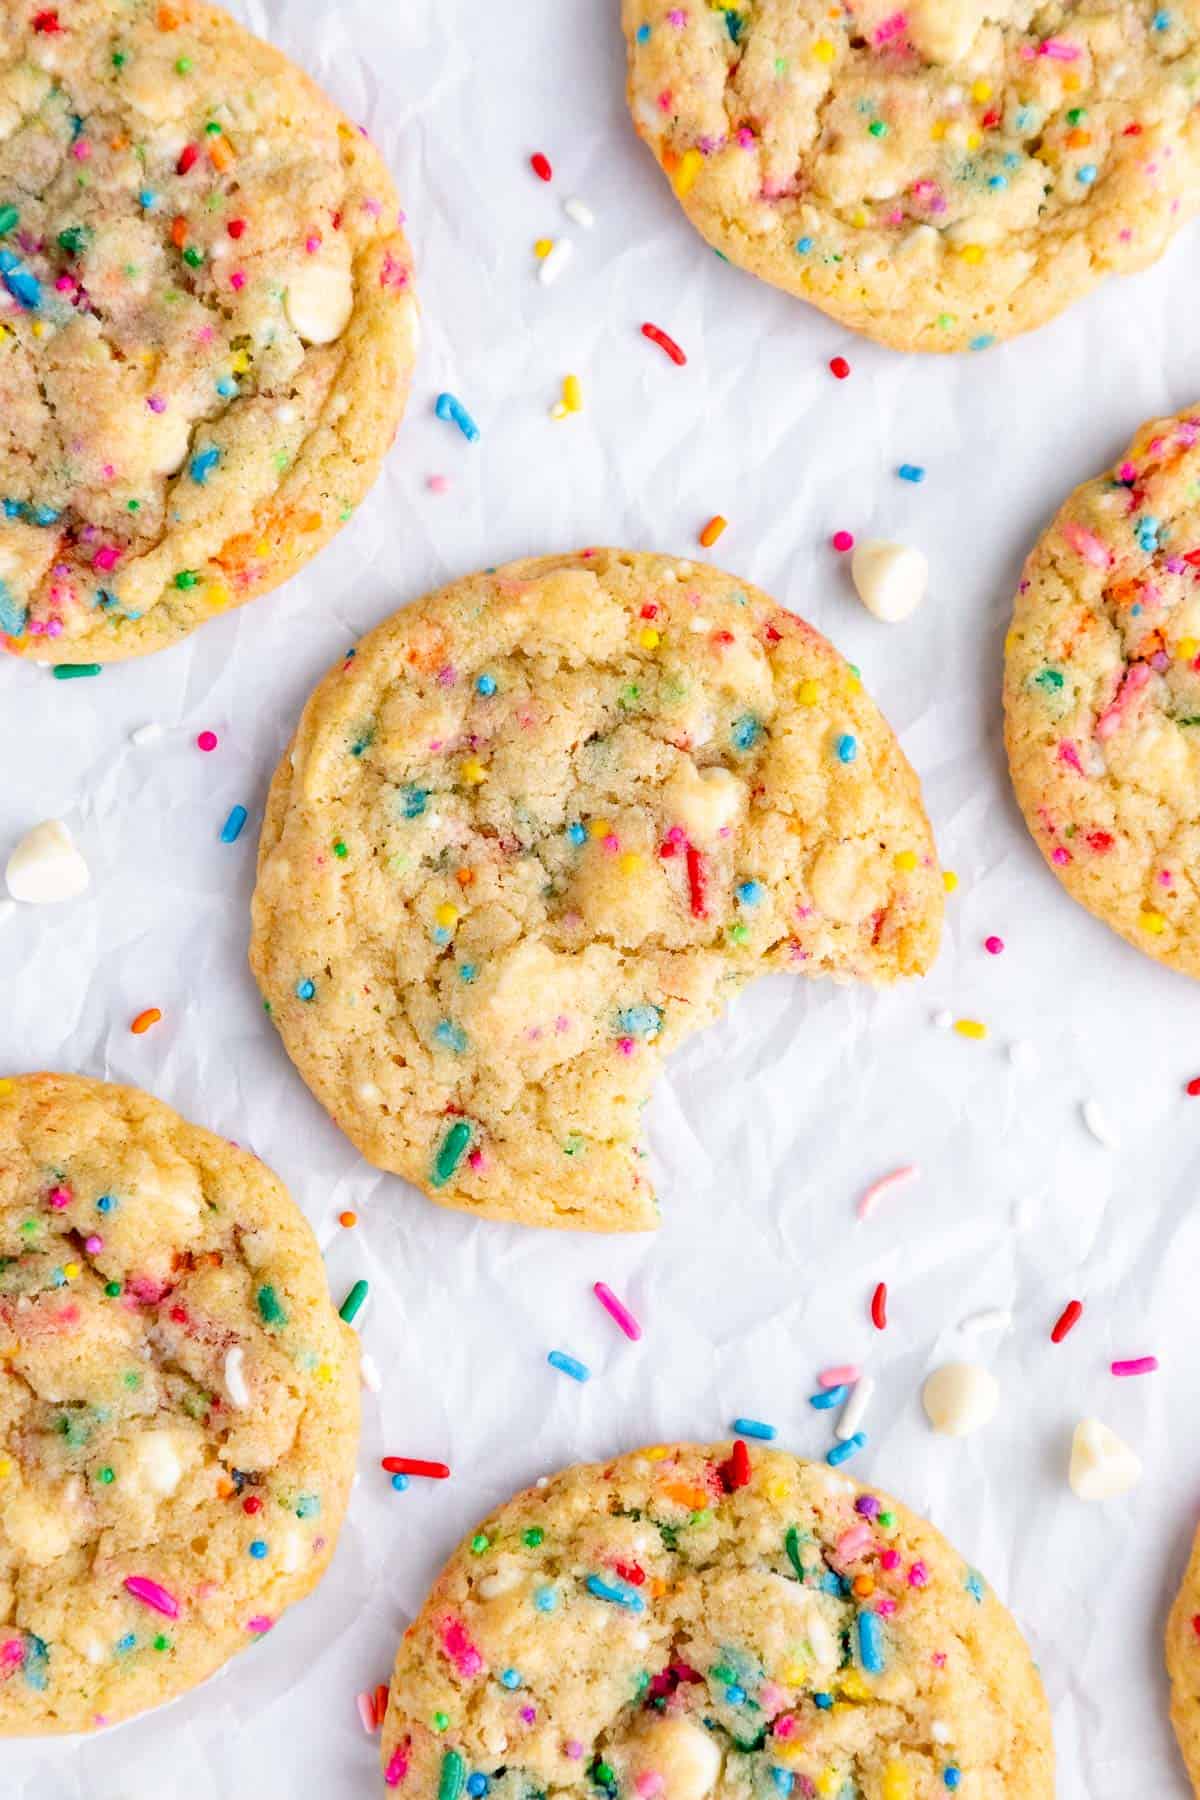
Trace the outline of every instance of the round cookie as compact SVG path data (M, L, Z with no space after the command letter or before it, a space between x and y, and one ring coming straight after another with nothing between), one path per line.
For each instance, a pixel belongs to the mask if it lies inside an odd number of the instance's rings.
M1113 467L1072 494L1027 560L1007 642L1004 691L1007 748L1016 794L1037 845L1070 894L1139 948L1190 975L1200 975L1200 915L1194 871L1200 862L1200 408L1191 414L1147 424Z
M1200 1536L1199 1532L1193 1544L1186 1571L1170 1612L1165 1635L1165 1659L1171 1686L1171 1722L1194 1790L1200 1796Z
M1182 0L1168 9L1148 0L919 0L900 10L891 1L739 0L737 5L675 4L675 0L621 0L629 51L629 96L636 128L662 163L690 220L722 256L819 307L855 330L902 350L976 350L1047 321L1109 274L1133 271L1153 262L1200 204L1200 0Z
M412 1800L520 1800L529 1793L576 1794L583 1800L741 1800L852 1794L864 1800L940 1800L956 1789L979 1800L1051 1800L1054 1788L1050 1715L1036 1668L1011 1616L938 1531L883 1494L788 1454L740 1446L655 1448L558 1474L497 1509L454 1553L402 1641L392 1679L382 1752L386 1787Z
M396 194L380 155L304 74L222 11L194 0L75 0L61 8L0 7L0 648L45 662L106 662L158 649L288 578L336 532L369 489L404 408L415 350L417 314Z
M336 1122L374 1164L404 1175L441 1203L520 1223L622 1230L652 1226L658 1215L638 1140L641 1108L666 1053L704 1023L751 977L774 968L882 982L925 970L938 947L943 887L916 779L856 675L817 632L749 585L712 568L610 549L520 562L460 581L404 610L372 632L312 696L268 795L253 908L251 964L290 1057Z
M135 1714L181 1694L270 1629L280 1613L315 1586L332 1555L355 1470L359 1410L357 1340L330 1305L322 1261L310 1229L276 1177L251 1156L135 1090L84 1079L41 1074L0 1081L0 1736L85 1731Z

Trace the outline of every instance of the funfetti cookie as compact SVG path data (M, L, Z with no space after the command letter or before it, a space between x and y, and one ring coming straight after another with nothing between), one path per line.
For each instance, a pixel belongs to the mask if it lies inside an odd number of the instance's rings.
M298 69L222 11L194 0L71 0L57 8L0 2L0 648L52 663L105 662L157 649L287 579L336 532L370 488L404 407L417 338L410 261L391 178L375 148Z
M1072 494L1027 560L1007 642L1004 692L1008 756L1016 793L1035 841L1051 868L1076 899L1146 953L1191 975L1200 975L1200 919L1195 882L1200 860L1200 407L1193 412L1147 424L1113 466Z
M1012 1618L984 1581L934 1528L875 1488L859 1486L826 1466L742 1444L659 1447L558 1474L497 1509L452 1555L398 1649L383 1737L384 1790L415 1800L518 1800L532 1792L606 1800L815 1800L816 1796L860 1796L862 1800L943 1800L957 1791L989 1800L1052 1800L1054 1760L1049 1710L1035 1666Z
M179 1696L268 1633L282 1611L313 1589L332 1555L354 1474L359 1412L357 1339L334 1313L314 1235L276 1177L251 1155L196 1127L145 1093L96 1081L46 1074L0 1079L0 1736L89 1731Z
M629 53L629 96L636 127L666 170L687 217L722 256L821 308L854 329L902 350L978 350L1052 318L1108 275L1140 269L1157 258L1200 204L1200 2L1187 0L1166 8L1150 0L921 0L900 9L889 0L741 0L732 5L621 0Z
M310 700L270 791L260 846L250 957L270 1014L305 1082L372 1163L404 1175L439 1202L485 1216L541 1225L633 1230L658 1217L641 1142L641 1110L664 1056L755 975L774 969L882 983L927 969L938 944L943 886L916 778L856 674L816 631L735 576L659 556L599 550L520 562L460 581L393 616L330 673Z
M1200 1537L1199 1533L1193 1544L1189 1561L1169 1616L1165 1641L1166 1664L1171 1686L1171 1722L1194 1790L1200 1796Z

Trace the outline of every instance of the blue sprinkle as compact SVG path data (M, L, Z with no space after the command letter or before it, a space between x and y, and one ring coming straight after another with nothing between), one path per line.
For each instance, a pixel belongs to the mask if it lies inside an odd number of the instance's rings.
M809 1401L810 1405L819 1410L830 1410L840 1405L846 1398L849 1392L849 1387L845 1383L837 1386L823 1390L810 1396Z
M733 1421L732 1430L736 1435L771 1442L777 1435L777 1429L772 1425L750 1418L737 1418Z
M564 1352L557 1350L552 1350L547 1357L548 1364L578 1382L586 1382L590 1377L590 1371L585 1364Z
M851 764L857 756L857 742L854 736L848 733L840 736L837 741L835 747L838 758L844 764Z
M650 1004L642 1004L622 1009L617 1016L617 1028L622 1034L644 1037L656 1037L661 1030L663 1014L659 1008Z
M586 828L580 822L574 822L568 827L567 834L571 842L578 846L583 844L587 838Z
M944 1785L951 1790L957 1789L961 1781L961 1772L956 1766L950 1765L945 1770L943 1774Z
M435 406L436 415L444 421L455 423L468 442L475 442L480 436L479 428L462 403L453 395L444 391L437 398Z
M836 1468L851 1458L864 1448L867 1442L866 1434L857 1431L849 1438L833 1446L826 1455L826 1464Z
M108 590L102 588L96 590L96 602L102 609L109 610L119 605L119 600L117 595Z
M204 485L210 472L218 465L221 453L217 447L211 446L193 456L189 466L189 473L192 481L200 485Z
M218 380L216 384L216 392L223 398L232 398L238 394L238 383L231 377L226 376Z
M134 1648L136 1644L136 1634L130 1633L123 1636L116 1644L115 1648L118 1653L124 1653Z
M1086 186L1090 186L1095 182L1098 172L1097 166L1093 164L1084 164L1076 172L1076 178L1078 182Z
M254 1540L249 1546L249 1554L256 1560L263 1560L268 1554L268 1546L266 1542L262 1540Z
M410 1477L402 1472L397 1472L391 1476L391 1485L394 1490L398 1492L403 1492L407 1490L410 1484Z
M476 680L476 692L485 697L489 697L495 694L497 685L494 677L484 672Z
M977 1571L972 1569L968 1573L965 1585L967 1590L979 1604L983 1601L985 1590L985 1584L982 1577Z
M1004 175L998 174L994 174L988 178L987 186L991 189L996 190L1006 189L1008 185L1007 179Z
M593 1596L607 1602L620 1605L635 1613L644 1611L644 1604L639 1595L630 1589L620 1587L606 1582L598 1575L592 1575L587 1578L585 1586Z
M926 471L923 466L904 463L900 465L897 472L900 479L915 484L921 484L925 479Z
M304 1001L311 1001L315 995L315 983L310 979L306 978L297 983L295 990L297 997Z
M433 1035L436 1042L440 1045L451 1050L458 1055L466 1051L468 1040L465 1031L456 1023L447 1019L442 1019L435 1028Z
M984 333L969 341L969 349L973 351L982 351L992 346L995 342L994 334Z
M7 518L22 517L26 509L26 502L11 498L5 498L3 502L3 511Z
M1172 16L1169 11L1161 10L1154 17L1152 24L1153 31L1164 32L1169 29L1172 21Z
M0 279L14 299L27 310L36 310L41 304L41 288L37 279L10 250L0 249Z
M797 240L795 247L796 252L801 255L806 255L812 250L814 241L812 237L806 235Z
M746 1701L746 1690L735 1683L725 1689L725 1698L727 1703L733 1706L740 1706Z
M96 1210L103 1214L107 1214L113 1210L116 1203L114 1197L106 1194L98 1198L96 1202Z
M649 41L651 34L651 28L649 24L643 24L637 28L636 36L637 42L643 44Z
M500 1676L501 1683L506 1689L513 1690L518 1689L522 1684L522 1679L518 1671L512 1667L503 1671Z
M138 196L138 203L143 210L151 210L156 203L158 196L153 190L147 189L143 189Z
M1023 132L1035 129L1039 115L1037 109L1023 106L1017 110L1014 122L1017 130Z
M791 1771L778 1767L774 1767L771 1772L774 1785L780 1794L786 1796L791 1793L794 1782L794 1776Z
M239 804L232 808L221 830L220 841L226 844L231 844L237 841L247 820L247 809Z
M815 1692L813 1695L814 1704L821 1710L831 1710L833 1705L833 1698L828 1692Z
M544 1587L536 1590L534 1598L535 1607L539 1612L548 1613L554 1611L557 1605L557 1596L553 1588Z
M490 1783L487 1776L481 1773L475 1773L468 1777L466 1784L466 1790L473 1800L481 1800L488 1792Z
M1018 167L1022 159L1019 154L1010 151L1003 156L1003 166L1010 169Z
M40 527L48 527L57 522L61 515L60 510L46 505L36 505L31 510L31 518L33 523Z
M732 742L738 750L747 750L753 746L761 735L762 727L758 719L747 713L734 722L731 733Z
M469 984L473 983L477 975L477 965L473 963L464 963L460 966L459 973L459 977L464 983Z
M27 609L17 599L1 577L0 579L0 633L15 638L23 635L27 617Z
M859 1613L857 1622L860 1659L863 1667L869 1674L881 1674L885 1667L882 1624L878 1614L865 1609Z
M427 791L408 784L401 792L401 806L403 817L410 820L419 817L424 813L428 796Z
M752 907L758 905L764 896L765 890L757 880L747 880L739 885L736 891L739 903L745 906Z
M820 1579L819 1588L823 1592L837 1598L844 1598L850 1592L850 1585L837 1575L827 1571Z

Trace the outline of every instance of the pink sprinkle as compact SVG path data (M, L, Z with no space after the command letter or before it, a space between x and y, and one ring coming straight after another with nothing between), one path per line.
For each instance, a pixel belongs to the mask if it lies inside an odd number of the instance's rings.
M230 278L230 285L235 291L239 291L244 287L246 278L244 273L240 271L235 271Z
M637 1320L604 1282L598 1280L593 1286L593 1292L602 1305L629 1340L637 1342L642 1337L642 1330Z
M1136 479L1136 466L1126 459L1119 467L1117 473L1119 482L1132 484Z
M127 1592L147 1606L169 1618L178 1618L180 1610L179 1603L171 1593L159 1584L146 1577L133 1576L125 1579L124 1586Z
M147 395L147 406L156 414L160 414L164 413L167 407L167 402L162 396L155 394Z
M389 1761L384 1774L385 1784L390 1787L395 1788L403 1781L408 1771L408 1764L407 1747L402 1745L393 1754Z
M1067 543L1092 566L1106 570L1110 561L1109 552L1097 535L1082 525L1074 521L1069 521L1062 527L1062 534Z
M0 1648L0 1668L11 1669L23 1663L25 1655L25 1646L22 1639L9 1639Z
M308 254L314 254L320 249L322 241L318 234L312 234L306 240L305 248Z
M442 1625L442 1645L445 1652L463 1677L470 1679L480 1674L484 1667L484 1660L480 1652L471 1639L462 1620L449 1617Z
M60 1186L52 1190L48 1197L48 1204L55 1210L61 1211L71 1204L73 1197L72 1191L64 1187Z
M1038 54L1060 61L1071 62L1079 59L1080 51L1078 47L1062 39L1052 38L1044 41L1038 48Z
M994 956L1002 953L1005 947L1004 942L999 936L991 935L984 940L984 947L989 954Z
M122 553L120 547L107 545L97 549L93 558L93 568L106 572L110 571L117 565Z
M902 11L894 14L884 20L874 31L874 41L877 46L888 42L906 31L907 23L906 15Z
M631 1037L626 1036L617 1039L617 1044L618 1048L623 1055L628 1056L632 1055L635 1047L635 1040Z
M1071 859L1070 854L1063 846L1057 846L1051 854L1051 859L1057 866L1064 866L1070 863Z
M92 153L90 142L80 137L72 146L71 153L77 161L89 161Z
M1158 1359L1152 1355L1131 1359L1114 1361L1111 1365L1111 1374L1116 1377L1127 1377L1156 1372L1159 1366Z
M881 1567L886 1571L892 1571L899 1565L900 1559L899 1553L891 1548L882 1552L880 1558Z
M861 1369L859 1365L837 1365L822 1370L818 1376L818 1384L823 1390L843 1385L853 1385L861 1378Z
M848 1529L839 1539L836 1545L835 1554L838 1561L845 1563L852 1561L873 1539L873 1533L870 1526L863 1522Z
M908 1574L909 1585L916 1587L924 1587L928 1581L928 1571L926 1566L923 1562L918 1560L911 1565Z
M1096 720L1095 736L1103 741L1114 735L1121 725L1124 714L1140 692L1148 685L1152 678L1151 670L1142 662L1128 667L1114 700Z
M98 1236L92 1235L85 1239L85 1249L89 1255L99 1255L103 1249L103 1240Z
M839 530L833 534L831 541L833 549L839 553L846 553L854 547L854 537L849 531Z
M207 729L198 734L196 741L198 748L203 752L212 752L217 746L219 741L216 733Z
M376 1729L374 1698L372 1692L362 1691L356 1697L356 1706L364 1731L369 1735L373 1735Z
M578 1760L582 1758L584 1752L582 1743L577 1740L568 1740L564 1745L564 1750L567 1757L572 1760Z
M652 1800L663 1791L665 1785L662 1775L656 1771L645 1770L636 1777L634 1785L640 1800Z
M532 1724L536 1718L536 1710L532 1707L527 1706L520 1709L520 1716L523 1721L528 1724Z
M257 1615L248 1620L246 1630L259 1636L268 1633L273 1627L274 1621L267 1615Z
M1064 740L1059 743L1058 754L1058 759L1071 767L1078 773L1082 775L1084 772L1076 746L1071 740Z
M896 1611L896 1602L891 1599L882 1599L877 1602L875 1610L880 1614L886 1616L890 1616Z
M919 1176L919 1168L915 1165L904 1165L879 1179L866 1190L858 1202L857 1215L860 1220L866 1219L874 1209L879 1200L894 1187L906 1185Z
M775 1720L772 1727L773 1736L786 1740L793 1735L796 1729L795 1719L790 1714L785 1714Z
M444 494L449 491L451 483L449 477L443 474L432 474L427 479L427 488L432 492L439 495Z

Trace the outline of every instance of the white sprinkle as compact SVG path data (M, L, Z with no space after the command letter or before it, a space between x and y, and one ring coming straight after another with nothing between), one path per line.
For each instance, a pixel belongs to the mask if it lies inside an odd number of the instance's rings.
M844 1441L852 1437L860 1428L875 1390L876 1382L870 1375L864 1375L859 1378L846 1402L835 1428L835 1436L840 1440Z
M132 732L130 738L130 743L139 748L145 747L160 740L163 735L163 726L154 720L139 727Z
M918 1177L920 1172L917 1165L904 1165L877 1180L861 1195L857 1209L857 1215L860 1220L867 1219L880 1199L893 1188L906 1185Z
M575 197L570 197L563 201L563 211L571 220L586 230L591 230L595 223L595 215L592 209L581 200Z
M382 1388L382 1380L378 1367L369 1353L364 1351L361 1355L360 1371L362 1386L372 1393L379 1393Z
M950 1011L945 1009L941 1009L932 1014L931 1019L932 1024L939 1030L949 1030L953 1022L953 1017Z
M225 1382L230 1401L235 1408L243 1410L249 1406L250 1396L243 1372L244 1352L242 1346L235 1346L227 1352L224 1365Z
M538 280L544 286L548 286L555 282L564 270L573 255L573 244L569 238L564 237L557 240L549 252L541 261L538 268Z
M1029 1039L1014 1040L1009 1046L1008 1053L1009 1062L1016 1072L1022 1075L1032 1076L1038 1073L1041 1067L1041 1057L1036 1047Z
M963 1334L974 1337L994 1331L1006 1332L1012 1325L1013 1314L1007 1309L1001 1308L983 1309L960 1320L959 1329Z
M1107 1149L1114 1151L1119 1148L1119 1139L1112 1129L1100 1103L1093 1099L1088 1099L1082 1103L1081 1112L1086 1127L1096 1140Z

